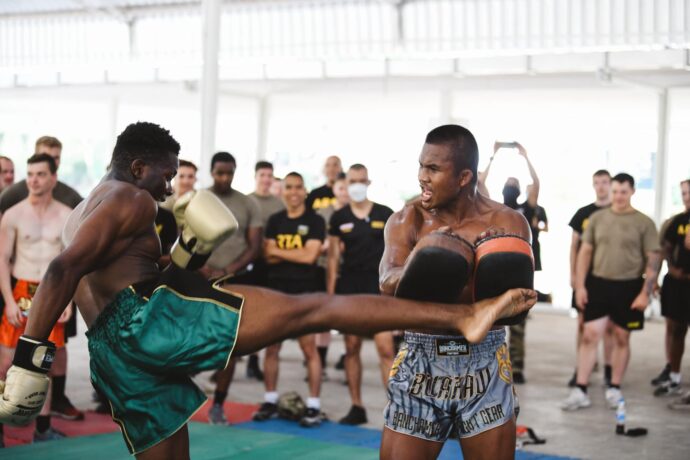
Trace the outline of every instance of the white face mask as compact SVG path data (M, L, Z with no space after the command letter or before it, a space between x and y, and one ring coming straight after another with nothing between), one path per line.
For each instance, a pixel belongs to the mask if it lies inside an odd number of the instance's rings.
M348 193L352 201L357 202L364 202L367 198L367 193L368 185L361 183L355 183L348 185Z

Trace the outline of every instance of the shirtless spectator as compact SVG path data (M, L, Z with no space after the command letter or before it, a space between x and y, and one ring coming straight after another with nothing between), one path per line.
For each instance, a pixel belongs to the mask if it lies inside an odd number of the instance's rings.
M0 286L6 307L0 325L0 377L3 381L12 361L19 337L23 334L33 297L39 283L49 264L64 248L61 237L62 229L71 211L68 207L52 198L52 192L57 180L56 175L56 164L52 157L46 154L36 154L28 160L27 183L30 196L7 210L0 224ZM33 438L35 442L60 439L66 436L50 426L50 404L45 404L36 422L36 428ZM50 340L56 343L57 347L65 347L65 322L70 317L72 309L71 304L65 310L50 336ZM58 353L55 358L67 356Z

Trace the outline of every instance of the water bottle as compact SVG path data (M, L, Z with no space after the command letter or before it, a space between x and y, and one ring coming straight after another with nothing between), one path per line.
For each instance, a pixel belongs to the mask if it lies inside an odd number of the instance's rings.
M616 434L625 434L625 402L623 397L620 397L617 405L616 416Z

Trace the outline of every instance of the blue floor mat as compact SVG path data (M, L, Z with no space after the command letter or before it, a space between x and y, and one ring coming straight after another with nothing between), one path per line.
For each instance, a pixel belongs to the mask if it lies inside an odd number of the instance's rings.
M273 419L265 422L247 422L235 426L246 429L304 437L313 440L349 446L368 448L378 450L381 442L381 431L377 430L344 425L325 421L319 428L303 428L297 423L279 419ZM569 457L523 451L517 451L515 458L519 460L575 460ZM449 441L444 446L438 458L440 460L453 460L462 459L462 453L457 441Z

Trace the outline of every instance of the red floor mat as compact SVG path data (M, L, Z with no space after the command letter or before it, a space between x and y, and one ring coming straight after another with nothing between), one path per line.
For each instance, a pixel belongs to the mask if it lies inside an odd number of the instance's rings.
M63 432L70 437L84 436L119 431L118 425L114 423L109 415L98 414L94 412L85 412L86 419L82 421L67 421L56 417L52 417L53 426L58 430ZM258 405L227 402L224 405L226 417L233 424L246 422L251 420L251 415L257 410ZM33 423L26 427L17 428L4 425L4 440L6 446L31 443L34 429ZM207 414L211 402L207 401L205 405L193 416L191 420L204 423L208 423Z

